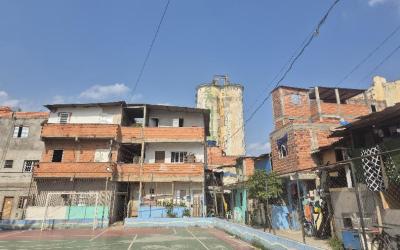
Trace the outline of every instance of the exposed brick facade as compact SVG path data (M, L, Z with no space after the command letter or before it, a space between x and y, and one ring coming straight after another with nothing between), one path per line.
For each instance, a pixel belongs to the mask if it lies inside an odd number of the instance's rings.
M270 134L271 146L271 151L274 170L281 173L287 173L295 171L308 169L317 166L317 162L312 157L312 153L321 147L329 145L339 139L337 138L329 138L329 136L334 129L340 126L340 119L351 122L358 116L369 114L370 110L366 102L353 102L350 100L343 100L335 102L330 101L318 100L316 97L310 98L310 90L283 86L276 89L272 92L275 130ZM277 140L285 136L287 136L287 155L282 157L279 153Z
M236 161L238 157L234 156L228 156L224 155L223 150L219 147L207 147L207 156L208 168L211 169L221 166L234 166L236 165Z

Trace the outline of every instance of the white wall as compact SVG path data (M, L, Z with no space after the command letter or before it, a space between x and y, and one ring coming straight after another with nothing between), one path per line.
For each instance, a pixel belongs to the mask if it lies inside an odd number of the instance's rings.
M151 123L151 118L158 118L159 120L159 125L160 127L165 126L172 126L172 123L173 119L179 118L183 118L184 122L183 126L186 127L204 127L204 122L203 115L202 113L184 112L178 112L163 110L150 110L149 115L148 113L149 121L149 127Z
M183 152L194 153L196 158L196 162L204 162L204 147L202 143L194 142L177 142L173 143L147 143L145 151L145 163L155 163L155 151L165 151L165 163L171 163L171 152Z
M59 117L58 112L64 112L71 113L69 123L99 123L116 124L120 124L121 120L122 108L118 106L114 107L78 107L58 108L55 112L51 112L49 116L48 123L59 123Z
M26 215L25 219L28 220L43 220L45 212L45 207L41 207L29 206L26 210ZM65 219L67 206L57 206L53 207L48 207L46 218L49 219Z

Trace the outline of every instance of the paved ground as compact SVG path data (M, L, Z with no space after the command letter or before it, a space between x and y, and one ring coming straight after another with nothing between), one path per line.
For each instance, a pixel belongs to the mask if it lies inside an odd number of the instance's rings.
M139 250L143 249L163 250L188 249L192 250L203 249L217 249L221 250L226 249L254 249L254 247L223 232L213 228L150 228L134 229L108 228L95 230L85 229L72 229L44 231L37 230L7 231L0 232L0 250L9 249L73 249L77 250L90 249L110 249L114 250L121 249L132 249Z

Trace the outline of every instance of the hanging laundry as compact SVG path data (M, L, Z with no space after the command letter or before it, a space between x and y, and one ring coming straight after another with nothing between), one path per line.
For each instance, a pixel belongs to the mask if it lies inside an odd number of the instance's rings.
M363 149L361 152L361 156L368 156L363 158L362 159L362 165L365 179L368 189L372 191L383 191L386 189L385 184L383 171L382 167L383 165L381 156L376 154L380 154L381 152L379 145L369 148ZM368 155L373 155L369 157Z

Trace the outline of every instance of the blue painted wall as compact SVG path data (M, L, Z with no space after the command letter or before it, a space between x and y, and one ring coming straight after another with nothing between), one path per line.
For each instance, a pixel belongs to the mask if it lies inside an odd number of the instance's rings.
M147 206L140 206L138 214L138 218L144 219L147 218L166 218L167 216L167 210L165 207L157 206L151 206L153 207ZM178 217L183 217L183 212L185 209L185 207L174 207L173 211L176 215Z
M271 172L272 169L270 159L269 157L264 157L266 158L256 158L255 161L255 169L258 170L264 170L268 172Z

